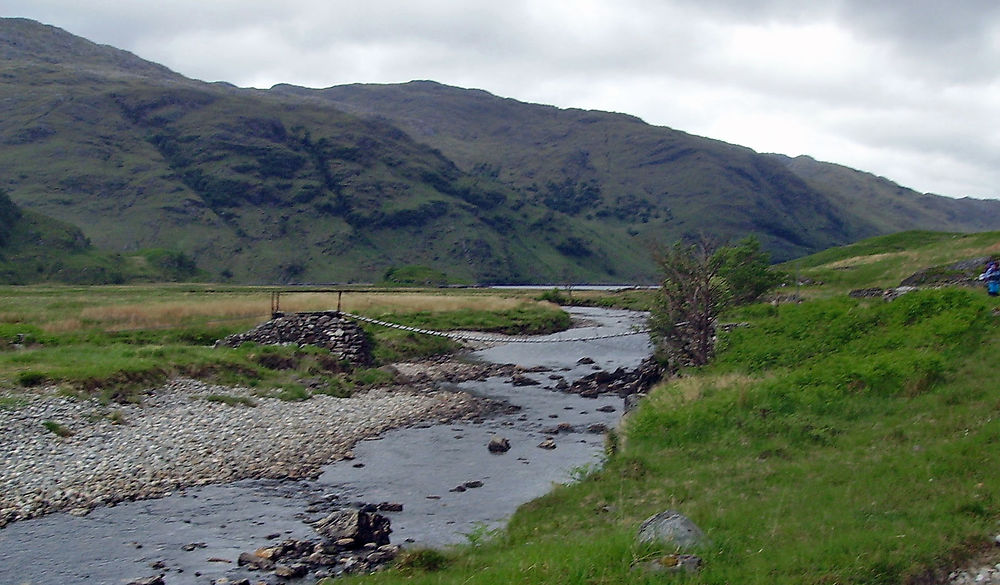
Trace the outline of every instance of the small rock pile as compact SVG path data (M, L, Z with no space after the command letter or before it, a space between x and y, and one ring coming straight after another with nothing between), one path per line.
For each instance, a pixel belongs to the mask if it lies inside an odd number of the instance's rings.
M244 343L253 342L263 345L312 345L328 349L339 359L349 360L355 366L369 366L372 362L372 344L358 324L335 311L305 312L279 316L247 332L231 335L216 342L216 346L237 347Z
M663 377L663 369L656 360L651 357L644 360L633 370L619 368L612 372L600 370L579 379L567 387L561 389L567 392L578 394L584 397L596 398L599 394L612 393L624 397L645 392Z
M359 510L343 510L331 514L313 524L314 530L323 537L321 541L298 540L290 539L273 546L260 548L252 553L244 552L238 558L238 565L254 571L266 571L285 579L297 579L311 574L316 578L323 578L345 574L371 573L395 558L401 549L389 543L390 520L380 514Z
M249 572L270 574L282 581L312 576L315 580L347 574L366 574L375 572L397 557L402 548L389 544L390 520L381 515L364 510L340 510L312 523L314 530L321 536L321 540L305 540L287 539L282 542L240 554L236 562L237 566ZM127 585L165 585L164 575L160 575L132 581ZM214 581L214 585L251 585L251 580L243 578L223 578Z

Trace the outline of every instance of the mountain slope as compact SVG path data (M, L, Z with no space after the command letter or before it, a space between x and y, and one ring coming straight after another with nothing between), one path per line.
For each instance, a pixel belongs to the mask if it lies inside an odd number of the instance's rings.
M0 124L5 140L0 151L0 176L21 205L79 224L98 246L121 251L168 244L194 255L200 264L220 276L250 282L348 280L377 280L388 266L414 264L438 265L452 275L473 280L540 280L563 261L554 243L532 235L530 223L520 223L494 210L507 197L504 187L488 179L468 178L445 158L386 123L360 120L328 106L295 99L274 99L259 92L187 80L168 73L148 78L106 69L108 48L86 43L53 43L54 50L25 53L8 29L0 56L10 63L0 95L12 108ZM578 276L589 279L607 277L603 267L581 267ZM26 28L44 30L31 38L62 34L36 24ZM77 47L67 55L57 48L66 45Z
M593 111L567 110L502 99L482 91L455 89L432 82L413 82L400 85L350 85L314 90L279 85L271 91L327 99L349 112L390 120L455 161L463 170L496 178L518 190L525 202L568 214L582 223L594 220L625 233L667 240L704 231L728 237L758 232L767 247L780 257L788 257L850 241L875 230L859 221L849 225L845 214L783 165L749 149L649 125L632 116Z
M98 248L120 252L159 247L183 251L216 278L244 282L378 281L388 269L420 264L459 279L482 282L650 282L657 276L648 251L650 244L705 233L729 239L755 233L778 261L904 227L961 230L1000 228L1000 202L980 202L972 215L966 202L901 194L912 214L894 223L885 219L888 203L874 196L862 207L854 195L870 184L860 172L857 183L839 185L779 157L645 123L631 116L539 106L429 82L381 86L351 85L316 91L282 85L263 92L191 80L123 51L92 43L60 30L21 19L0 19L0 99L6 106L0 121L0 184L20 206L79 226Z
M452 88L431 82L413 82L405 84L340 86L314 91L283 85L272 89L283 93L318 96L359 115L377 116L393 121L419 139L439 149L466 170L484 169L510 184L530 189L537 185L536 176L557 177L555 184L591 179L604 190L604 205L614 206L637 200L677 219L664 225L660 233L672 237L698 230L731 235L748 231L757 232L779 259L877 234L913 228L976 231L1000 227L1000 203L920 194L879 177L805 157L793 159L778 155L761 155L748 149L647 124L629 115L561 109L498 98L482 91Z
M926 229L950 231L984 231L998 228L996 201L968 198L956 199L929 194L923 194L903 187L887 179L837 164L819 162L807 156L791 157L773 155L812 187L828 196L834 204L850 209L854 215L868 219L881 234L916 229Z
M147 250L125 256L95 250L79 228L34 212L21 210L13 203L4 191L0 190L0 284L27 284L43 282L56 282L82 284L104 284L111 283L190 280L202 276L193 262L183 254L166 250Z

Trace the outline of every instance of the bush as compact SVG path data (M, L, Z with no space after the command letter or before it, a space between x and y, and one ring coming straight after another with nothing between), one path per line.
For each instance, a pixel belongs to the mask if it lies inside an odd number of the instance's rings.
M44 421L42 424L47 430L60 437L68 437L73 434L71 430L64 426L54 421Z
M416 549L418 550L406 551L399 556L395 566L402 571L407 571L418 570L427 572L438 571L448 566L450 560L441 552L434 549Z
M34 387L40 385L45 382L47 378L45 374L36 371L32 371L24 371L17 374L17 382L24 387Z

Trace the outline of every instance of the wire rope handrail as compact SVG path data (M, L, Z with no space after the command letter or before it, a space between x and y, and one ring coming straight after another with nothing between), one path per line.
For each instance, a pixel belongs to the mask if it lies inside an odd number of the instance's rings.
M463 333L428 330L379 320L341 311L340 314L349 318L386 327L422 334L450 338L455 340L494 343L553 343L589 341L624 337L649 333L649 328L636 329L625 332L586 337L560 338L549 338L541 339L537 337L517 336L480 336Z

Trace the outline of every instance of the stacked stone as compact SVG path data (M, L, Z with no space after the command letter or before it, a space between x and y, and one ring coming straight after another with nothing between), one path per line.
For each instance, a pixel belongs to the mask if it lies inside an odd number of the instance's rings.
M260 325L249 332L231 335L217 342L217 346L237 347L244 343L252 342L264 345L277 345L294 344L299 346L312 345L327 349L339 359L349 360L353 365L366 366L372 364L372 352L371 343L359 325L334 311L296 313L280 316Z

